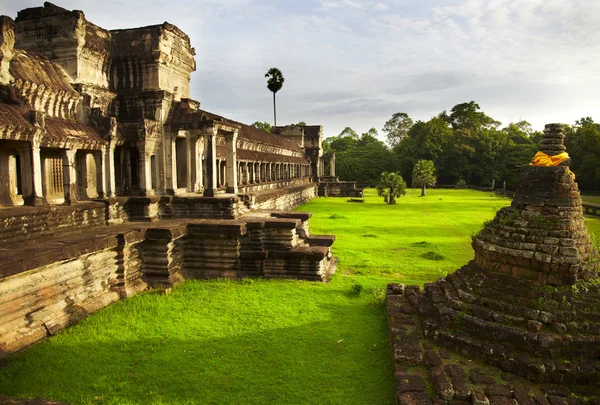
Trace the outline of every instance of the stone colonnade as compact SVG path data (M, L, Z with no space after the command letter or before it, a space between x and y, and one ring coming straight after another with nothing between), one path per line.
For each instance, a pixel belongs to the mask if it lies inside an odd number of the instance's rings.
M286 163L255 161L245 161L237 162L238 180L238 185L243 186L272 182L283 181L306 178L310 177L310 165L307 163Z
M107 164L107 146L98 149L84 145L73 146L68 148L63 148L43 146L42 142L37 137L30 141L14 141L0 140L0 205L43 205L47 203L56 203L73 204L80 200L114 196L114 168Z
M15 205L74 204L81 200L115 197L121 195L137 196L168 195L190 193L213 197L219 193L238 193L238 187L305 178L311 177L309 162L298 163L294 162L237 159L237 146L238 128L223 124L201 129L183 130L164 136L141 125L136 142L125 142L116 136L116 120L111 125L111 131L102 143L76 144L53 147L43 142L43 137L37 135L30 141L18 141L0 140L0 205ZM225 138L225 156L217 156L217 136Z

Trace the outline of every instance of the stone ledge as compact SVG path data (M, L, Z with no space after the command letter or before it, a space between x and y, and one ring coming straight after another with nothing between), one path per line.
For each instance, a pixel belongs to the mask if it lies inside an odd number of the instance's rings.
M26 244L0 249L0 279L38 268L56 262L72 259L82 255L116 247L123 242L132 243L143 240L145 228L136 223L126 225L118 225L110 227L92 228L82 232L74 233L59 237L29 240Z
M310 246L317 246L328 247L332 246L336 238L334 235L313 235L306 239L307 240Z
M299 219L302 221L308 221L312 216L312 212L271 212L272 217L277 218L284 218Z

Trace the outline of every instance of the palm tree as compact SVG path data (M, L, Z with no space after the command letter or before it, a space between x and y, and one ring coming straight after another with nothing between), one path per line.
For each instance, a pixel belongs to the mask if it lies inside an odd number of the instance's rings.
M275 96L276 92L280 90L282 87L284 80L282 73L278 68L272 67L274 68L269 69L265 75L268 79L267 84L268 89L273 93L274 115L274 126L276 126L276 107Z

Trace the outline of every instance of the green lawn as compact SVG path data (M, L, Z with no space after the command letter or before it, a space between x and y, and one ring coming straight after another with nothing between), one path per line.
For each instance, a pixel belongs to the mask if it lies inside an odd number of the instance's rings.
M373 189L366 189L365 194L365 204L349 203L343 198L318 198L298 209L314 212L310 221L311 231L315 233L326 233L338 235L333 249L340 262L337 272L344 275L369 276L399 279L406 283L421 284L445 275L473 258L470 236L481 228L483 222L493 217L498 209L510 204L510 199L493 194L467 190L428 190L426 197L420 197L420 189L408 189L406 196L401 197L396 205L386 205Z
M600 196L598 195L583 195L581 196L583 201L586 202L598 204L600 204Z
M430 190L427 198L418 197L418 190L409 190L396 206L387 206L368 189L364 204L348 203L346 199L319 198L300 208L314 212L311 224L312 232L338 235L333 251L340 259L338 273L329 284L289 281L186 281L167 296L147 292L104 309L57 336L8 359L6 366L0 370L0 393L20 397L43 397L81 404L395 404L391 358L383 296L386 283L395 280L407 283L421 283L430 281L466 263L472 256L469 237L501 207L509 204L510 200L487 193L467 190ZM587 223L600 231L599 221L591 218Z

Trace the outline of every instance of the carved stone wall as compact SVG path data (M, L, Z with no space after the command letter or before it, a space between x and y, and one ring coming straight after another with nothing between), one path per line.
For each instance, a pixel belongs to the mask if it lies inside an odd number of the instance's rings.
M5 244L26 241L34 236L49 236L60 235L72 232L74 228L81 230L106 224L107 211L107 204L91 202L84 205L39 207L18 207L0 210L0 243Z
M103 307L143 290L147 286L141 280L141 261L136 258L138 254L136 245L139 241L139 235L134 232L109 236L95 242L79 241L81 252L92 251L81 254L71 253L71 258L52 262L51 258L46 259L51 263L25 272L3 278L6 270L0 269L0 357L15 352L72 324Z

